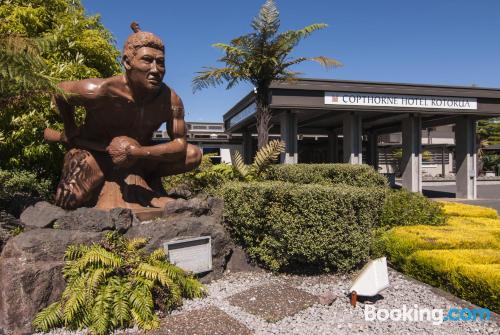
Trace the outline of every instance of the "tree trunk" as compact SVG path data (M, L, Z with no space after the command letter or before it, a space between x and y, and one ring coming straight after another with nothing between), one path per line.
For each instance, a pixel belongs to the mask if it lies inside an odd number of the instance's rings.
M268 143L269 139L269 135L271 116L271 112L269 107L268 96L268 89L262 89L258 91L256 98L256 108L257 106L256 117L257 121L256 123L258 138L258 150L264 146Z

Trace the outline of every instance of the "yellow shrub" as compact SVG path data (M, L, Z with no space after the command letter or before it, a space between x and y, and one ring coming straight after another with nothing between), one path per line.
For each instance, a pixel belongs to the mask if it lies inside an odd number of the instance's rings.
M479 206L465 204L461 203L451 202L447 202L441 201L445 214L449 216L479 217L484 217L496 219L498 218L498 214L495 209Z
M496 229L500 230L500 220L482 217L481 218L473 217L464 217L452 216L447 218L447 225L453 226L457 226L465 228L474 228L494 230Z
M500 250L496 249L478 249L472 250L463 249L459 250L425 250L417 251L410 255L403 266L403 271L412 276L431 285L443 288L465 299L481 306L489 308L496 312L500 312Z

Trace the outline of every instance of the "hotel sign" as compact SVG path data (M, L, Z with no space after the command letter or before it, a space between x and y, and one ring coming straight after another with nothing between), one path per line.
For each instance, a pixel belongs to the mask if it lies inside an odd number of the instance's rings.
M393 107L404 108L417 108L440 109L465 110L477 110L477 98L471 98L452 97L430 96L399 95L387 94L352 93L349 92L325 92L325 104L334 105L363 106Z

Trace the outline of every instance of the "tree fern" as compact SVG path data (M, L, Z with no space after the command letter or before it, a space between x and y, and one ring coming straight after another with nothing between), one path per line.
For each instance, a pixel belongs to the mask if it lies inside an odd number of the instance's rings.
M278 140L273 140L269 142L257 152L253 162L252 167L257 175L258 175L265 169L273 162L277 160L280 154L280 153L284 152L285 148L285 142Z
M234 159L233 166L239 173L244 180L249 181L253 180L261 176L261 175L271 164L277 160L279 156L285 149L285 145L283 141L277 140L273 140L257 151L253 163L249 166L243 163L243 159L238 151L234 155Z
M255 100L256 104L256 118L258 138L258 149L263 148L268 142L268 135L270 127L271 115L269 97L269 89L272 81L289 81L297 78L298 72L290 71L289 67L306 61L314 61L325 67L330 68L342 65L338 61L324 56L314 57L303 57L295 58L290 56L295 48L301 40L308 37L315 31L326 28L326 24L320 23L312 24L297 30L290 30L280 33L278 32L280 25L279 12L273 0L267 0L261 8L258 14L251 22L252 32L232 39L229 44L219 43L211 45L225 52L217 61L224 63L224 67L204 67L202 71L198 72L192 83L193 91L226 83L228 90L243 81L252 84L256 90Z
M233 161L233 165L243 178L244 178L248 175L249 171L249 170L245 163L243 158L239 152L240 151L236 151L234 154Z
M72 330L87 328L94 334L106 334L115 329L136 325L145 330L153 329L159 326L159 320L155 313L155 307L166 312L182 303L182 297L190 298L203 296L205 291L200 283L181 269L167 262L163 249L154 250L148 257L139 250L146 244L147 239L137 239L129 240L115 232L106 234L104 239L100 244L69 246L65 253L66 263L62 271L67 284L60 300L38 313L33 322L35 329L45 331L62 326Z

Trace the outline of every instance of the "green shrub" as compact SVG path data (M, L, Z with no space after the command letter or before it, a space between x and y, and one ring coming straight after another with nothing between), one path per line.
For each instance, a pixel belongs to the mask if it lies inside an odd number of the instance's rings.
M157 249L148 256L143 255L140 250L146 243L145 239L127 239L115 232L106 233L105 240L100 244L69 246L65 253L66 262L63 272L67 284L60 301L55 302L40 312L33 321L34 328L45 332L51 329L63 326L73 330L89 327L92 334L109 334L113 329L124 328L136 325L145 330L153 329L159 326L158 316L154 313L155 308L165 312L182 304L182 297L191 298L204 296L203 286L195 279L165 260L165 253L163 249Z
M342 184L361 187L371 187L375 186L384 187L388 186L386 178L377 172L371 167L367 165L335 164L287 164L285 165L276 165L270 166L268 170L262 175L265 180L270 180L287 182L301 184L315 184L332 185Z
M368 258L371 239L370 229L377 219L383 203L385 190L381 188L362 188L350 186L329 186L313 184L304 185L280 182L254 182L252 183L231 183L224 186L221 191L224 201L225 222L232 235L246 250L250 257L273 271L307 272L312 271L349 271Z
M431 285L445 289L455 294L464 299L481 306L489 308L497 313L500 312L500 250L496 249L478 249L472 250L462 249L460 250L428 250L418 251L409 256L403 268L404 272L414 277Z
M232 166L224 163L214 165L211 161L212 154L207 155L203 155L201 164L195 169L185 173L162 178L162 183L165 190L169 190L178 187L185 188L194 193L205 192L210 193L215 189L219 187L224 183L236 179L235 173Z
M52 190L51 183L49 180L38 178L36 174L32 172L19 170L0 170L0 209L3 209L15 216L18 217L24 208L36 201L47 200L51 197Z
M380 218L379 226L388 228L397 226L420 225L441 225L445 224L445 214L440 204L427 198L420 194L409 192L402 189L400 190L392 190L388 192L383 208L382 214Z

